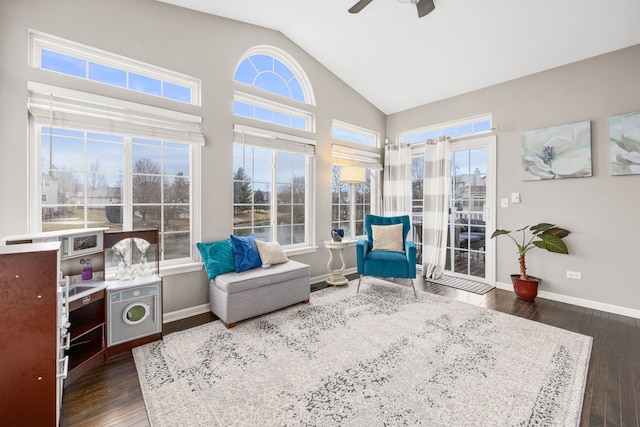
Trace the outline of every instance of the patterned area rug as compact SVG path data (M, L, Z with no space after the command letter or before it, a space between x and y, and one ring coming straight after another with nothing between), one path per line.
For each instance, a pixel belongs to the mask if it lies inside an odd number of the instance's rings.
M228 330L218 321L166 336L164 340L133 349L133 353L150 421L153 426L477 426L578 425L593 338L424 292L414 299L412 288L366 277L358 295L353 282L346 287L330 287L312 294L311 304L302 304L239 323L236 328Z
M430 282L455 288L463 290L482 295L491 290L494 289L494 286L479 282L445 275L439 279L424 279Z

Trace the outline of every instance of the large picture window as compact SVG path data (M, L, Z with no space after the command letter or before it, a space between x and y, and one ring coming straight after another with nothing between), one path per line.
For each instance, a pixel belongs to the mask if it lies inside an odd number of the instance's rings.
M190 183L191 179L190 148L188 144L104 134L78 130L51 128L42 125L39 129L40 139L42 188L41 231L84 228L107 227L111 230L125 230L158 227L161 238L161 260L170 260L190 257L191 208Z
M199 185L199 177L194 170L204 140L199 132L199 117L59 88L30 83L29 110L33 120L35 156L32 165L34 171L33 200L38 206L32 227L34 232L101 227L107 227L111 230L129 230L145 228L159 228L162 266L193 262L193 248L199 232L199 214L194 208L193 187Z
M262 130L244 131L237 127L234 138L233 180L234 192L233 206L234 216L233 232L237 235L245 235L254 234L256 238L268 241L276 241L286 247L293 248L311 245L313 199L309 190L314 162L314 146L311 141L289 140L287 135L264 134Z

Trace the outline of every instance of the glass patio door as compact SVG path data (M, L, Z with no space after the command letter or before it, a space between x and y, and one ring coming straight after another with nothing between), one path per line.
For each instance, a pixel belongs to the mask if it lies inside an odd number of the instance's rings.
M448 223L448 234L446 270L447 274L484 282L492 282L493 274L489 266L493 265L492 252L487 250L490 246L489 237L494 223L493 216L495 200L494 193L494 173L493 162L495 137L486 137L467 141L454 142L450 145L451 183L450 212Z

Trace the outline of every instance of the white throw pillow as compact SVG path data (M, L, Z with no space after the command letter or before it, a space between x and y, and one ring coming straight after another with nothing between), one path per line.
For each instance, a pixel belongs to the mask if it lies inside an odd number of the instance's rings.
M256 239L255 241L263 266L268 265L273 265L287 262L288 258L285 253L282 249L278 242L267 242Z
M373 250L382 250L400 252L404 252L403 241L403 224L388 225L372 225Z

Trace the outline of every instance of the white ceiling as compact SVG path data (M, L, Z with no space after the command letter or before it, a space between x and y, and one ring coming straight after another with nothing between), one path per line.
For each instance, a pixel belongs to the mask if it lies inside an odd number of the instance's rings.
M346 11L358 0L158 0L168 3L280 31L386 114L397 112L640 43L640 0L435 0L436 9L424 18L418 18L415 6L394 0L375 0L358 14L350 14Z

